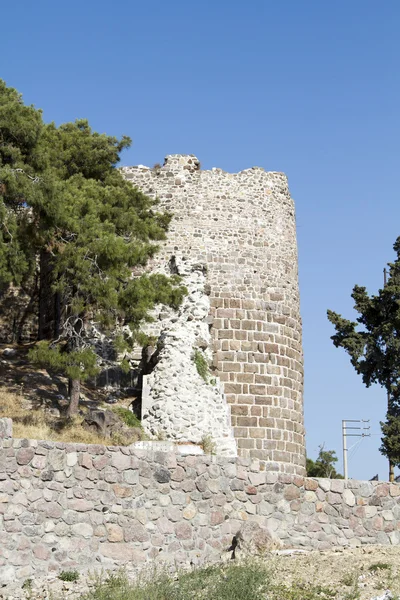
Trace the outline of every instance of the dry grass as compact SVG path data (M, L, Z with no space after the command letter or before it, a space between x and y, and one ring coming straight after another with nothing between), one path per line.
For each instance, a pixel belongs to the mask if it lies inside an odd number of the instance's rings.
M8 345L17 351L12 357L6 358L2 356L5 345L0 343L0 417L9 417L13 419L13 434L15 438L28 439L50 440L64 442L110 445L129 445L132 441L132 431L123 431L116 433L111 437L105 437L82 427L83 418L82 414L93 409L102 408L106 394L105 390L90 387L83 384L81 388L80 415L73 419L56 416L58 409L62 416L68 404L68 383L66 378L39 368L31 364L26 355L31 345Z
M45 412L43 408L33 409L29 406L22 395L8 391L5 387L0 387L0 417L10 417L13 421L13 437L23 439L53 440L53 441L108 445L113 444L123 444L123 440L106 438L86 430L82 426L82 417L77 417L69 420L53 417Z

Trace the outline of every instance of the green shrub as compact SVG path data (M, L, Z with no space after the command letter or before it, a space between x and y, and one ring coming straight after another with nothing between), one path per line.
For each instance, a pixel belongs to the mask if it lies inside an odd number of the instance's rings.
M370 570L368 571L375 572L380 570L391 569L391 565L387 563L379 562L371 564L368 568Z
M195 349L194 355L193 359L198 373L206 383L208 382L209 368L208 363L204 356L204 355L199 349Z
M59 579L66 582L74 582L78 580L79 579L79 575L78 571L74 570L75 571L62 571L58 576Z
M81 597L81 600L333 600L337 594L329 588L304 584L293 584L289 586L273 584L271 572L265 563L253 558L251 561L210 566L177 573L174 577L165 573L156 571L144 578L140 578L134 583L130 583L123 570L105 580L98 579L91 591Z
M268 579L266 567L257 561L240 565L215 566L179 573L174 577L170 577L165 573L160 573L131 585L123 572L113 576L104 581L98 581L91 592L81 598L81 600L209 600L263 600L268 589Z
M141 422L136 416L133 412L126 408L122 407L116 407L112 409L120 418L127 426L134 428L141 427Z
M31 591L32 589L33 580L29 578L27 579L26 579L22 585L22 589L26 590Z
M200 444L205 454L215 454L216 452L216 446L210 434L203 436L202 440L201 440Z

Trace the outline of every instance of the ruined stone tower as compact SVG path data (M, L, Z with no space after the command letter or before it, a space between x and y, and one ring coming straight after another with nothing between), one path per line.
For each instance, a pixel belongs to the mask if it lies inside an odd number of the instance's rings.
M299 307L297 251L294 204L290 196L286 175L282 173L265 171L256 167L232 174L216 169L201 171L196 157L187 155L168 155L162 167L152 169L142 166L122 168L124 176L147 195L160 198L160 209L174 214L167 240L158 257L158 261L166 261L173 255L206 263L211 306L214 369L224 385L225 395L231 409L232 424L239 454L266 460L268 469L305 475L305 448L303 418L303 361Z

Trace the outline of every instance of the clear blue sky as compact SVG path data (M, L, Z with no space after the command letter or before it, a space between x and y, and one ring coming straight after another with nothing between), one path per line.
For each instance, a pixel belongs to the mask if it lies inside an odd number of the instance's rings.
M379 434L379 421L385 414L385 393L376 387L366 391L343 351L334 348L329 338L333 331L325 316L328 307L352 317L351 288L358 282L373 292L381 285L383 266L393 258L392 244L400 233L398 180L400 127L400 36L400 3L396 0L337 0L330 2L319 0L218 0L188 1L70 0L66 3L44 0L2 3L0 77L23 93L25 101L43 109L45 120L60 122L86 117L95 129L116 135L127 134L133 138L133 147L123 155L123 164L155 164L171 153L195 153L205 169L217 166L232 172L255 166L287 172L297 211L305 364L305 406L308 454L315 458L320 442L339 453L341 469L341 418L370 418L372 434ZM349 464L351 477L387 476L386 460L378 454L379 435L363 441Z

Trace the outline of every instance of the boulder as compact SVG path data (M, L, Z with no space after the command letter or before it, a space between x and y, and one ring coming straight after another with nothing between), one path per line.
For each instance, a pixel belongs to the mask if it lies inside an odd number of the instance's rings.
M111 437L112 433L122 430L123 424L114 412L107 410L90 410L86 416L83 423L85 428L95 432L106 437Z
M84 428L105 437L113 437L117 436L123 440L123 443L130 444L141 439L142 437L142 430L139 428L127 427L121 419L112 410L91 410L85 417L82 424Z
M252 556L263 555L268 552L282 548L283 545L280 539L275 536L268 528L255 521L245 521L234 537L230 550L233 550L233 558L237 558L239 556Z
M7 347L3 350L2 355L3 357L8 358L12 358L16 356L17 354L17 350L13 348L9 348Z
M111 394L107 396L104 401L108 404L116 404L118 402L118 398L115 395Z

